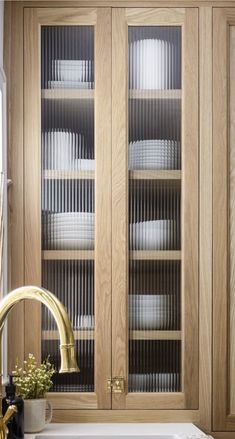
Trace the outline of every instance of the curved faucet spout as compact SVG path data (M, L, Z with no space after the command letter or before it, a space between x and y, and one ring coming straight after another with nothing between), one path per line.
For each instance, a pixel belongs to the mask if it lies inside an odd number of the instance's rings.
M75 353L75 345L73 332L69 318L64 306L62 304L52 293L42 288L34 286L26 286L14 290L3 298L3 299L0 303L0 337L1 337L3 326L9 312L15 305L25 299L36 300L45 305L51 312L55 319L58 328L60 340L61 368L59 372L64 373L79 372L79 367L78 369Z

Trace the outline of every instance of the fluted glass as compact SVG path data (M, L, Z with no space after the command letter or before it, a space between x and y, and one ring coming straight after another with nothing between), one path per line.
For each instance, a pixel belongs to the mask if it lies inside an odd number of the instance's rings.
M180 178L181 162L181 28L176 26L132 26L128 28L129 56L129 124L128 147L129 191L129 293L128 301L129 319L129 371L128 386L129 392L178 392L181 388L181 343L180 339L181 323L181 263L180 259L181 241L181 182Z
M77 358L81 373L60 375L55 373L53 391L90 392L94 391L94 328L95 324L94 295L94 279L95 219L95 169L94 134L94 26L43 26L41 32L41 86L42 90L41 113L41 142L42 188L41 206L42 210L42 286L53 292L64 304L68 312L75 335ZM43 306L42 311L42 358L49 356L58 371L60 359L58 334L54 323L48 311Z

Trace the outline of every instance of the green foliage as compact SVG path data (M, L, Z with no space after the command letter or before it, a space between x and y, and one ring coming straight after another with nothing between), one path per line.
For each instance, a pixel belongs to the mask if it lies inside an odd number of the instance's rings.
M17 362L15 369L12 373L14 377L14 383L16 387L17 394L22 396L25 399L34 399L45 398L45 395L49 390L52 386L53 383L51 379L55 372L55 368L49 361L49 356L41 365L37 366L36 360L33 354L29 354L28 359L24 363L23 367L20 367Z

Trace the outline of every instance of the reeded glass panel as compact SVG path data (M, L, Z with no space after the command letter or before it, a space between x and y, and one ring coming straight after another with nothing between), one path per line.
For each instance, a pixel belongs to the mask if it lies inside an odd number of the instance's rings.
M129 392L178 392L181 388L181 265L180 257L181 241L181 33L181 27L143 26L129 27L129 136L128 154L129 174L129 352Z
M41 150L42 170L42 286L53 292L64 304L69 314L75 335L79 368L82 372L74 374L55 375L53 391L94 391L94 287L95 187L94 124L94 26L43 26L41 41L41 77L42 97L41 112L42 146ZM42 306L42 359L49 355L58 370L60 362L58 331L51 316L46 309Z

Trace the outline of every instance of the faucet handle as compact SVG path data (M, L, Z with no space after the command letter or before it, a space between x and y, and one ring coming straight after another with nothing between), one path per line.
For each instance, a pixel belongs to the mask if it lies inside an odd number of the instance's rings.
M15 413L17 413L18 410L16 406L14 405L10 405L7 410L3 418L3 422L6 426Z
M12 406L9 406L4 416L5 417L0 416L0 439L7 439L8 433L8 429L7 425L10 420L15 413L17 412L17 407L14 405L10 405Z

